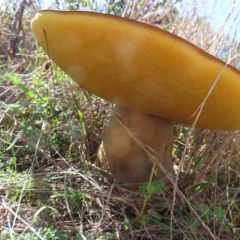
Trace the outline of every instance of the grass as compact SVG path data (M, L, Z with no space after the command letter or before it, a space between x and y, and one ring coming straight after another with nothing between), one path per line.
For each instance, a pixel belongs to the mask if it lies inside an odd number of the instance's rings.
M92 163L101 139L103 130L111 111L111 106L101 99L85 91L75 84L49 60L42 50L35 49L32 35L29 28L29 21L34 11L30 6L24 17L27 43L13 59L1 57L0 72L0 181L0 238L7 239L145 239L240 239L240 190L239 186L240 166L240 136L238 131L232 132L201 130L179 125L175 126L176 138L173 152L175 169L178 173L174 186L158 182L145 183L136 191L129 191L124 184L104 178ZM176 10L168 5L163 9L168 17L161 23L161 27L184 37L209 52L227 60L237 54L237 42L228 43L225 31L216 38L213 30L207 21L196 19L196 12L192 11L184 18L179 15L168 15ZM154 12L154 6L145 2L134 6L125 4L125 16L137 19L159 26L158 16L152 15L148 18L143 18L150 10ZM111 5L110 11L120 15L121 2ZM223 42L226 42L224 56L221 52ZM12 12L6 12L4 16L11 17ZM3 42L7 44L8 37L4 35ZM232 64L238 67L238 61L231 61ZM206 37L198 41L202 35ZM91 2L87 1L88 8Z

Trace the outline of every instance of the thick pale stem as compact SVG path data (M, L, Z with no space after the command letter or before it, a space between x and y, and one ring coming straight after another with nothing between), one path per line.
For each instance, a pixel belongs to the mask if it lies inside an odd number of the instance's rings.
M96 163L99 167L108 171L117 179L123 182L130 183L140 183L148 181L154 161L156 161L168 172L173 173L172 151L174 138L173 130L174 126L174 122L170 120L149 114L141 113L122 106L116 106L114 112L111 117L108 124L105 129L102 142L98 152L98 157ZM166 175L159 167L157 173L154 179L166 179Z

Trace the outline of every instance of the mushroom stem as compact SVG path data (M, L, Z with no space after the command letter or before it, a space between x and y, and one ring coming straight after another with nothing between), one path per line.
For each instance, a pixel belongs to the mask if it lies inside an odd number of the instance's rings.
M116 106L107 126L104 131L102 143L99 149L97 158L96 165L109 172L117 179L120 181L128 183L140 183L148 181L154 161L158 161L158 169L157 174L153 179L161 179L167 182L166 174L161 170L161 166L166 170L171 173L173 172L172 153L174 138L173 130L174 126L174 122L171 120L149 114L142 113L119 105Z

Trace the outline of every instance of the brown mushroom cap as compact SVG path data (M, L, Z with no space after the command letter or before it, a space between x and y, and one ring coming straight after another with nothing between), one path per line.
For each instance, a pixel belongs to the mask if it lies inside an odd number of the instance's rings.
M44 10L37 13L32 21L32 29L39 43L57 65L85 89L107 100L139 111L156 115L182 123L191 125L196 117L195 112L204 100L218 76L222 73L217 83L206 102L196 125L201 128L229 130L240 129L240 72L231 66L225 67L225 63L179 37L160 29L143 23L119 17L99 13L76 11L64 11Z

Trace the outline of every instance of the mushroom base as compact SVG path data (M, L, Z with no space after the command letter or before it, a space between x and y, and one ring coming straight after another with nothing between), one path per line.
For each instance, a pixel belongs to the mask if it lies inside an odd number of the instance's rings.
M153 115L137 112L121 106L116 106L115 110L110 119L109 122L104 131L102 143L98 151L96 163L97 166L109 172L117 179L122 182L129 183L142 183L148 181L151 173L154 161L158 161L157 172L153 179L161 179L166 182L169 180L161 169L160 165L168 172L173 173L172 151L174 139L174 122L170 120Z

